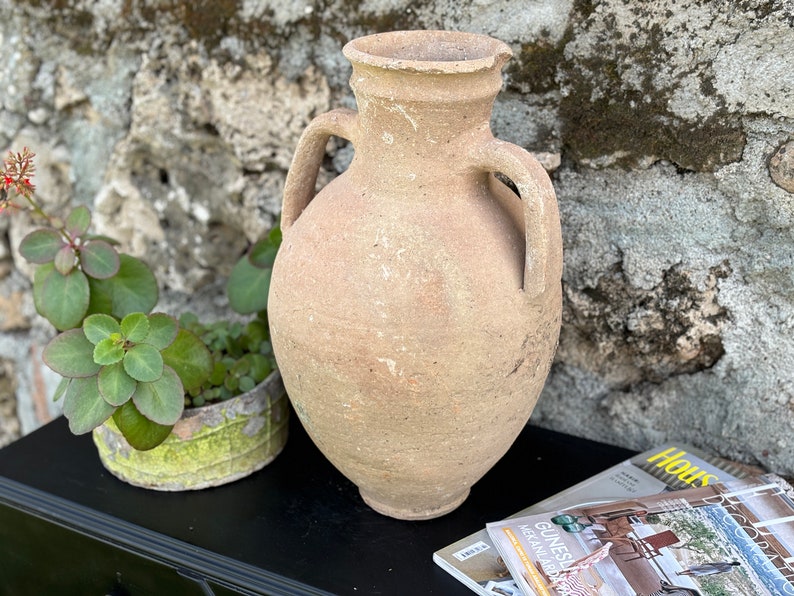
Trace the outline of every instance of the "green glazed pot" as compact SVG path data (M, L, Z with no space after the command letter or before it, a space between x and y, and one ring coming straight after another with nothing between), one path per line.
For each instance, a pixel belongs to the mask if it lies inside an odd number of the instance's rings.
M137 451L129 445L111 419L93 431L93 438L103 466L116 477L132 485L162 491L196 490L225 484L247 476L268 464L282 451L287 438L288 428L289 404L279 371L275 371L251 391L226 401L202 407L186 409L170 435L160 446L148 451Z

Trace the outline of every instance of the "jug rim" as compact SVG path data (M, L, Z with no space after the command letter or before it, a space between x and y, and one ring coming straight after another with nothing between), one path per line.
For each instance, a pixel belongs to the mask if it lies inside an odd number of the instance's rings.
M343 48L343 54L353 64L362 64L384 69L443 74L455 74L479 72L498 69L513 55L511 48L502 41L484 34L460 31L440 30L406 30L372 34L351 40Z

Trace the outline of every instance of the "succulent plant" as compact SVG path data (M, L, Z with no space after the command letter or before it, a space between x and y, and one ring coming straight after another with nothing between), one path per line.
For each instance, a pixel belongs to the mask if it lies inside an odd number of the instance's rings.
M266 311L271 268L282 237L278 226L251 247L235 266L227 284L230 306L239 313L257 316L247 323L224 321L204 325L191 313L179 319L164 313L149 314L157 303L159 294L156 278L145 262L117 250L119 243L110 237L90 233L91 213L86 206L77 206L64 219L48 214L34 196L35 187L30 181L35 171L34 154L26 148L20 153L9 152L0 171L0 211L25 208L46 224L25 236L18 247L22 256L37 267L33 278L33 296L37 311L61 332L48 343L42 355L46 364L63 377L54 399L63 398L63 411L72 433L88 433L111 417L132 447L139 450L152 449L166 438L186 407L194 407L223 400L252 389L276 367L269 340ZM15 202L9 191L25 200L22 204Z
M119 321L107 314L92 314L85 318L81 327L68 330L58 335L49 342L42 353L47 366L64 377L55 396L64 399L63 410L72 432L78 434L89 432L112 416L117 426L130 444L138 450L151 449L163 441L183 413L185 393L201 386L212 373L213 361L209 350L195 334L180 327L176 319L164 313L130 313Z

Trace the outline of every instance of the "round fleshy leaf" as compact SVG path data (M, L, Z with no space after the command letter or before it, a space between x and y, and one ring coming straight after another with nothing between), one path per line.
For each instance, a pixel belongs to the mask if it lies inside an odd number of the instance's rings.
M210 376L207 380L210 385L215 386L222 384L226 375L228 370L224 363L220 361L216 361L212 372Z
M170 433L174 425L160 425L144 417L136 408L132 401L128 401L113 414L113 420L129 444L136 450L143 451L151 449L162 443Z
M227 376L224 380L223 386L231 392L236 393L238 392L239 384L239 378L234 376Z
M131 256L122 254L120 258L120 265L118 273L110 279L104 281L111 284L110 294L112 303L112 314L121 319L128 314L135 312L150 312L157 302L158 298L158 289L157 282L151 270L141 261Z
M241 393L245 393L252 390L256 385L256 381L251 377L246 375L240 378L238 388Z
M109 236L100 234L90 234L85 236L85 240L100 240L104 241L113 246L121 245L119 241Z
M51 262L55 259L56 255L65 245L63 237L54 230L46 229L40 229L29 233L21 241L19 247L20 254L29 262L37 264L42 264Z
M171 345L177 336L179 325L175 318L164 313L155 313L149 316L149 333L143 341L155 347L161 351Z
M43 310L42 306L43 298L43 287L47 278L54 270L54 263L47 263L37 267L34 272L32 292L34 304L37 312L43 316Z
M138 411L151 421L164 425L171 425L176 423L182 414L184 407L184 388L177 375L170 367L165 367L161 376L157 381L138 383L132 399Z
M74 208L69 214L64 222L64 226L68 232L73 237L79 237L84 235L87 231L91 222L91 213L87 206L82 205Z
M214 366L212 355L201 339L193 333L185 329L179 329L176 339L167 348L162 351L164 362L176 372L185 387L189 390L202 385L213 372Z
M142 343L129 348L124 356L123 361L125 370L131 377L137 381L145 383L156 381L162 376L164 368L163 357L157 349L150 345Z
M71 432L78 435L89 432L101 424L113 414L115 407L107 403L101 396L98 388L96 375L89 377L72 379L65 392L63 408L64 416L68 419Z
M260 241L253 245L249 253L249 259L254 266L261 268L272 268L278 251L278 245L274 245L268 238L268 241Z
M247 359L251 362L251 367L248 375L253 378L256 383L262 382L272 371L269 358L261 354L249 354Z
M121 362L125 355L123 345L123 341L120 337L113 337L101 340L96 344L93 353L94 362L100 365L105 366Z
M102 367L99 372L98 377L98 385L99 391L105 401L114 406L121 406L131 398L136 388L137 382L126 373L121 362Z
M120 266L120 257L115 248L105 241L98 240L94 240L86 243L81 250L80 261L84 272L91 277L99 279L107 279L117 274Z
M58 330L65 330L80 326L87 311L89 300L89 287L87 279L84 273L78 269L73 269L66 277L48 264L40 266L40 269L47 268L39 277L38 272L34 279L34 286L39 282L40 288L39 292L34 292L37 296L36 304L38 312L43 316Z
M259 320L253 320L246 324L245 328L246 348L250 351L259 351L263 343L269 339L269 332L266 322Z
M71 329L58 335L48 342L42 353L42 358L47 366L57 373L65 377L89 377L97 374L100 366L94 362L93 357L94 346L85 336L82 329Z
M230 275L227 285L227 294L231 308L240 314L249 314L266 309L272 269L258 267L252 264L248 257L243 257L235 265Z
M63 396L70 383L71 379L66 377L62 377L53 395L52 399L53 403L59 401Z
M146 338L149 333L150 326L148 316L139 312L126 315L121 321L121 332L125 339L131 342L136 343L142 342Z
M63 275L68 275L75 267L77 263L77 257L74 248L68 245L64 245L57 253L53 262L57 271Z
M87 277L89 283L90 293L90 299L87 314L106 314L110 315L112 312L112 300L105 281L90 277Z
M121 337L121 326L114 318L109 315L103 314L95 314L87 316L83 323L83 329L88 340L95 344L103 340L112 338L116 339Z

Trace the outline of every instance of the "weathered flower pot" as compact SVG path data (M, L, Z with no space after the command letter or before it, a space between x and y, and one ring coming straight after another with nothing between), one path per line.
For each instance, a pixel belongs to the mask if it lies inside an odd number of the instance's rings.
M251 391L220 403L186 410L167 439L156 448L146 451L137 451L128 444L111 419L93 431L93 437L103 466L115 476L132 485L163 491L195 490L225 484L247 476L268 464L281 452L287 439L289 404L279 372L275 371Z
M305 429L326 457L359 488L364 501L383 514L404 519L426 519L449 513L465 500L472 485L503 456L527 422L546 378L557 345L561 313L561 232L555 194L545 170L526 150L493 138L489 125L492 105L502 85L501 68L511 55L508 45L487 36L447 31L405 31L373 35L350 41L342 51L354 66L351 81L359 112L339 108L312 120L299 142L285 187L282 216L283 241L273 268L268 306L274 352L289 396ZM314 196L315 183L329 136L348 138L356 153L348 169ZM521 199L493 175L505 175L517 186Z

